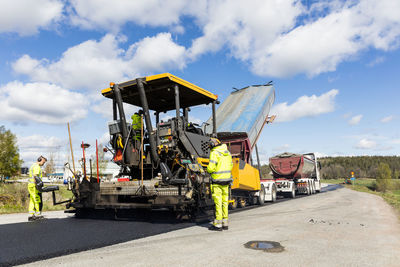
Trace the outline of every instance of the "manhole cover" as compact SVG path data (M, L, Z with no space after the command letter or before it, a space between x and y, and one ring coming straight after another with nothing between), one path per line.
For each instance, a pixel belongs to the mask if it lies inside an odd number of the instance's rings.
M280 252L284 251L284 247L278 242L270 241L250 241L243 245L247 248L257 250L262 250L266 252Z

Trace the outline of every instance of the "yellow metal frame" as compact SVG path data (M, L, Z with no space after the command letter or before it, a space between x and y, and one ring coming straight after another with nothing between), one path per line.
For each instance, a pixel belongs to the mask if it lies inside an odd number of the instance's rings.
M163 73L161 74L153 75L145 77L146 82L152 81L160 79L167 78L172 81L204 95L212 99L217 100L218 96L204 89L180 78L176 76L169 73ZM104 89L100 92L104 95L106 95L112 91L111 87Z

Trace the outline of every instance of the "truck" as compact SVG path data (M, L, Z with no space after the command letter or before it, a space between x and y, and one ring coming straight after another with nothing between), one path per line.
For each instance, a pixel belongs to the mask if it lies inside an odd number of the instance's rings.
M229 205L231 209L244 207L247 205L264 205L265 201L270 201L274 202L276 199L276 190L274 181L266 181L262 183L261 166L258 153L257 142L265 125L273 122L276 116L268 116L275 99L275 89L271 82L266 84L248 86L241 89L235 89L224 101L219 107L216 113L217 137L221 142L226 144L233 158L233 165L232 174L233 182L231 186ZM213 121L211 117L206 123L211 124ZM257 162L253 162L253 156L255 154Z
M321 167L316 157L315 153L298 154L294 153L285 152L269 158L269 166L272 173L273 179L266 179L261 182L270 182L273 180L276 186L278 195L282 195L291 198L295 198L296 194L304 194L308 195L321 192L321 186L320 175L319 171Z

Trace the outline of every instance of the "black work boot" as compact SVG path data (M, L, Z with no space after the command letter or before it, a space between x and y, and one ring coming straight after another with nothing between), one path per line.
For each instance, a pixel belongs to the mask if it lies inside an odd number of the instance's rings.
M37 219L35 215L31 216L29 216L28 219L28 221L35 221Z
M218 227L214 225L211 225L208 229L212 231L222 231L222 227Z
M223 219L222 222L222 229L224 230L228 230L228 219Z

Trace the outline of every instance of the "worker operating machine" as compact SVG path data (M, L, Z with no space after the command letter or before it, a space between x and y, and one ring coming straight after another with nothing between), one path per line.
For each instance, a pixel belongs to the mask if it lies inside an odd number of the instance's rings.
M210 134L205 134L199 126L189 120L190 107L201 105L208 105L211 115L214 119L216 112L217 96L195 85L173 75L166 73L141 78L117 84L111 83L109 88L102 90L103 96L112 100L113 119L108 125L110 136L110 146L108 150L112 155L113 161L121 167L119 177L126 177L125 182L102 182L97 179L85 178L75 186L75 198L66 208L74 208L78 215L86 210L101 209L167 208L176 211L194 215L201 210L206 210L214 205L209 188L210 176L205 170L210 152L209 143L211 137L216 136L216 124L208 126L212 129ZM141 110L142 127L132 127L126 118L132 116L125 111L126 105L133 105ZM171 111L176 115L165 121L160 121L160 113Z

